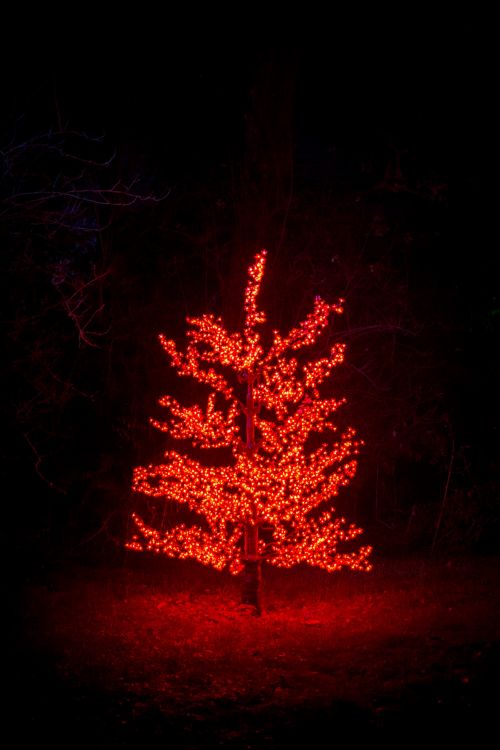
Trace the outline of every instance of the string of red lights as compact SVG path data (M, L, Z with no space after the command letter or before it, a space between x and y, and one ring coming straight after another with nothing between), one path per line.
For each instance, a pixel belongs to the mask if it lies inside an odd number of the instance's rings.
M180 503L200 517L199 525L180 524L162 531L149 527L136 513L133 517L137 531L126 547L163 553L171 557L192 558L221 570L227 565L233 574L241 571L245 558L244 536L250 528L256 532L257 546L252 556L285 569L302 562L331 572L346 567L357 570L370 570L371 547L365 545L352 552L338 552L338 546L359 536L363 530L334 515L332 500L354 477L361 443L352 427L339 435L331 417L346 399L321 398L318 388L344 359L345 345L335 343L328 356L301 364L296 353L315 344L328 325L332 314L342 314L343 301L330 305L317 296L308 317L284 337L277 331L272 331L272 342L265 352L259 328L266 322L266 314L258 309L257 300L265 270L266 250L261 250L249 269L244 301L245 318L243 334L227 332L221 319L210 314L188 319L187 348L181 353L174 342L161 334L160 340L178 374L192 378L211 387L206 406L183 406L168 394L159 400L168 413L165 421L151 420L152 424L172 437L203 449L228 448L232 458L225 466L211 466L173 449L166 452L163 464L135 468L132 488L146 495ZM309 440L316 433L321 439Z

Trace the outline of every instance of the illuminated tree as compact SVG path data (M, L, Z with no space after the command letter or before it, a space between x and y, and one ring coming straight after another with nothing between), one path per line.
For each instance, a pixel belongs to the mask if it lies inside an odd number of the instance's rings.
M303 350L313 345L326 330L332 313L342 314L342 301L331 305L316 296L313 308L305 320L283 337L278 331L266 332L262 328L267 316L257 308L257 298L264 273L266 250L259 252L249 270L244 304L245 320L242 333L228 333L221 319L210 314L188 319L187 348L181 353L174 342L161 334L160 340L178 374L205 384L210 390L206 406L184 406L170 396L161 397L159 403L168 410L167 421L150 420L156 428L199 449L226 449L230 458L223 466L201 461L178 450L167 450L164 464L135 468L133 486L139 493L185 505L200 521L192 525L182 523L163 531L148 526L136 513L133 517L138 531L127 545L130 549L159 551L171 557L192 558L221 570L227 565L233 574L243 572L243 601L260 611L261 561L287 568L303 562L330 572L346 567L357 570L370 570L370 546L347 552L336 551L340 544L356 538L363 530L333 515L332 498L354 477L360 443L351 427L339 435L330 417L346 400L322 397L318 389L344 357L344 344L335 343L326 356L314 361L303 359Z

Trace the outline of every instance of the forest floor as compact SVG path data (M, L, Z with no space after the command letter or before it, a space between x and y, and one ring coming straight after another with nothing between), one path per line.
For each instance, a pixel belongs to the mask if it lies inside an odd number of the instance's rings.
M22 639L16 657L14 704L9 717L16 717L18 746L29 739L52 747L141 748L277 748L313 744L332 748L339 739L352 741L391 736L397 741L472 738L480 746L497 725L499 700L499 558L375 560L375 569L368 574L347 571L332 575L309 569L285 571L264 569L265 614L258 618L239 608L239 580L187 562L147 559L132 553L119 565L97 567L72 564L57 567L24 583L22 595Z

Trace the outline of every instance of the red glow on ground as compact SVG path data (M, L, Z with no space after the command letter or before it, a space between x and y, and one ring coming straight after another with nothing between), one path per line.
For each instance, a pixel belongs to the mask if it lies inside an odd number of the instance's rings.
M27 672L39 661L44 663L43 691L32 674L24 682L34 682L31 711L35 716L43 706L45 723L61 715L61 695L73 726L103 720L105 736L127 731L132 736L177 736L176 747L204 747L203 741L242 742L244 747L271 747L272 738L303 730L311 720L308 711L313 711L322 726L338 733L385 728L401 721L419 720L421 726L454 717L458 727L487 708L490 695L485 687L498 629L490 609L498 588L491 561L447 565L418 562L379 565L372 576L347 572L332 577L319 571L273 572L266 585L272 607L261 619L241 612L237 581L194 564L173 562L157 570L74 571L53 581L50 587L33 587L29 593L27 628L31 655ZM57 695L50 698L50 685L57 684ZM187 731L193 745L181 743ZM112 705L112 716L101 716Z

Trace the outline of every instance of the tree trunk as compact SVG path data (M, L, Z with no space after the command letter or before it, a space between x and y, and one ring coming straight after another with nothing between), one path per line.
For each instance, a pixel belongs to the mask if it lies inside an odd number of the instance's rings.
M245 525L244 544L244 554L243 558L244 568L242 575L243 579L242 588L242 604L252 606L255 610L256 614L260 615L262 611L261 590L261 558L258 552L258 525Z

